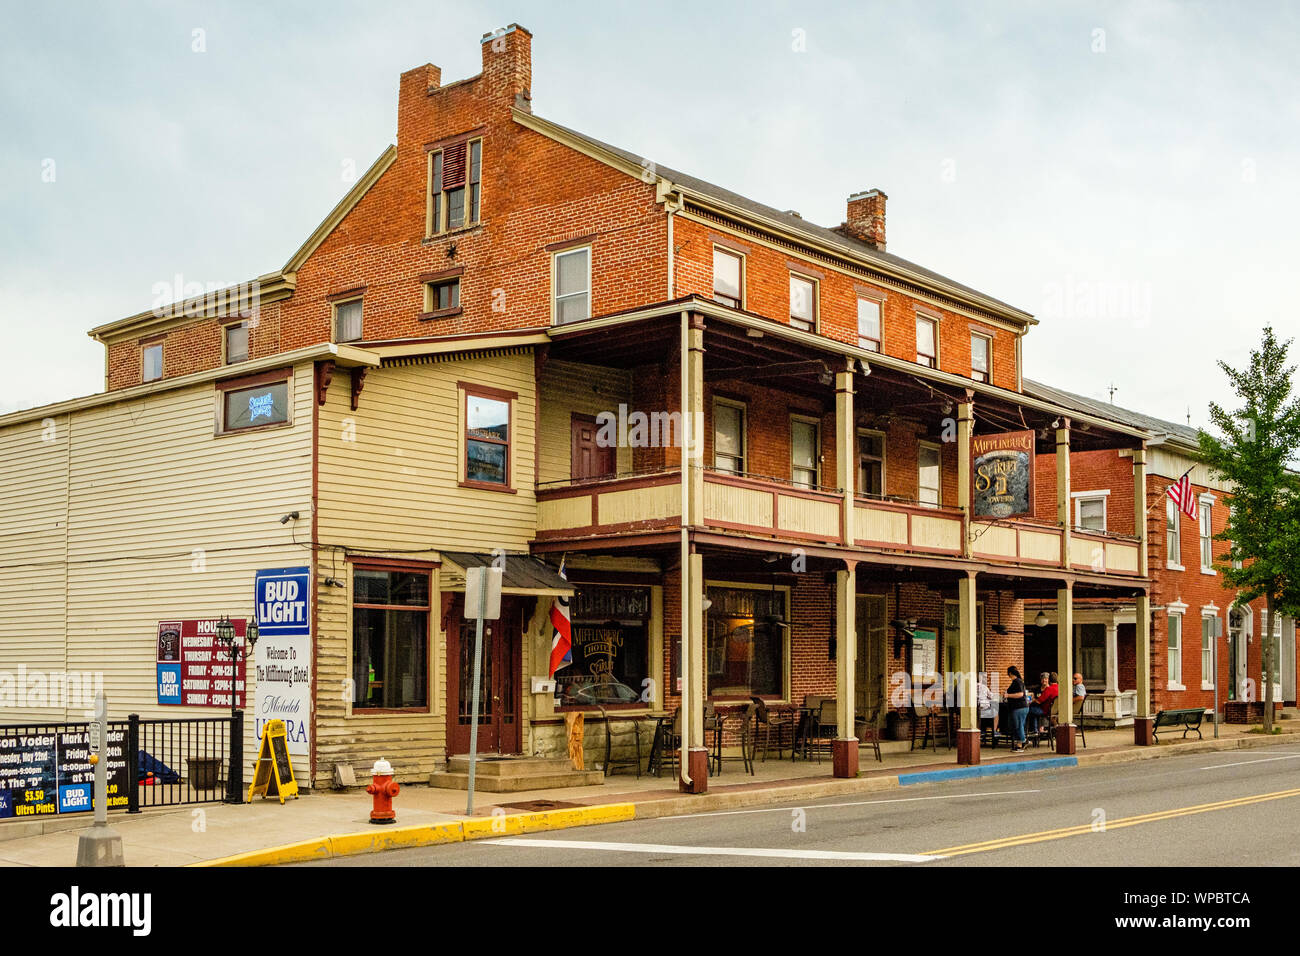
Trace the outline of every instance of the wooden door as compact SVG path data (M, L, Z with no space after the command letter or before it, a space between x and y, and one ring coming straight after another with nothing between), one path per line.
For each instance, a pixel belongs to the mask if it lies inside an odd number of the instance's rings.
M615 447L607 445L603 446L597 442L599 430L594 417L573 413L571 421L571 479L576 480L587 480L600 478L615 474Z
M883 714L885 697L885 658L888 635L884 595L858 595L856 613L857 647L855 685L855 712L859 718L869 718L874 710Z
M522 599L503 596L500 619L484 622L477 750L479 754L512 754L521 752L522 659L523 605ZM451 669L448 691L448 753L469 753L472 722L473 663L477 622L463 617L463 597L458 596L448 627L448 661Z

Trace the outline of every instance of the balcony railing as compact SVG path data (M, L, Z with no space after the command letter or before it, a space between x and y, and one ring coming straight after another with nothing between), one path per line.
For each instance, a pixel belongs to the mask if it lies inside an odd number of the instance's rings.
M680 470L675 469L538 488L538 540L566 539L680 528L681 505ZM834 489L802 487L786 481L705 469L703 477L703 521L707 528L791 541L835 545L844 541L841 493ZM858 547L899 552L959 557L962 553L965 524L961 509L917 502L858 495L854 500L851 540ZM973 557L1001 564L1060 567L1062 530L1057 526L1029 520L975 521L971 548ZM1070 568L1110 574L1137 575L1139 539L1127 536L1074 529L1071 534Z

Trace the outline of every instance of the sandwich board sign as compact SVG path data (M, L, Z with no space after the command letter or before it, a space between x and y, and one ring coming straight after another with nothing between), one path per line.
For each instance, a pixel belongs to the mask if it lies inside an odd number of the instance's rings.
M288 796L298 797L298 786L294 777L286 739L286 727L282 720L276 719L269 721L264 725L256 768L248 796L250 803L254 796L259 794L266 798L277 795L282 806Z

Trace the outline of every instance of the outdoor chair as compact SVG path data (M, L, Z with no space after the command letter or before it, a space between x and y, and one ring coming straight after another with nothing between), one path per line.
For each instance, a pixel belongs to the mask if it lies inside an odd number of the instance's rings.
M1035 747L1039 746L1044 739L1048 740L1051 750L1055 749L1056 705L1057 699L1053 698L1048 703L1043 714L1039 719L1037 730L1032 734L1027 732L1026 736L1027 742L1032 740Z
M1076 697L1072 697L1072 704L1075 723L1079 740L1082 747L1086 748L1086 734L1084 724L1083 712L1085 697Z
M723 735L723 720L712 701L706 701L704 709L703 723L705 743L709 755L708 760L709 774L721 774L721 751Z
M859 718L856 723L857 736L860 744L869 744L873 747L875 756L878 762L883 762L880 744L882 730L880 726L881 709L878 707L873 709L866 718Z
M641 730L640 721L635 719L625 720L631 726L622 729L620 736L627 737L629 730L634 739L635 758L625 757L616 759L612 756L614 732L613 721L604 706L599 706L605 725L605 756L603 770L608 777L616 767L634 767L638 779L641 774Z
M660 727L658 744L654 751L655 758L652 770L656 776L661 776L664 763L667 760L675 778L676 777L681 741L681 706L674 709L671 721L664 722Z
M793 751L795 723L789 714L774 713L760 697L754 696L750 698L755 707L754 729L755 749L761 749L764 762L772 747L772 737L775 732L775 744L779 761L784 748L784 738L788 730L790 737L790 746ZM758 743L761 736L761 745Z

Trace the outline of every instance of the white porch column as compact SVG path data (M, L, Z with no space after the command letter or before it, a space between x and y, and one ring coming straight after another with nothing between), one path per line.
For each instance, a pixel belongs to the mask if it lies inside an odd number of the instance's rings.
M1112 615L1111 619L1105 623L1105 656L1106 684L1103 697L1103 716L1108 719L1117 719L1119 715L1118 700L1119 696L1118 677L1118 656L1117 643L1118 623L1116 615Z

